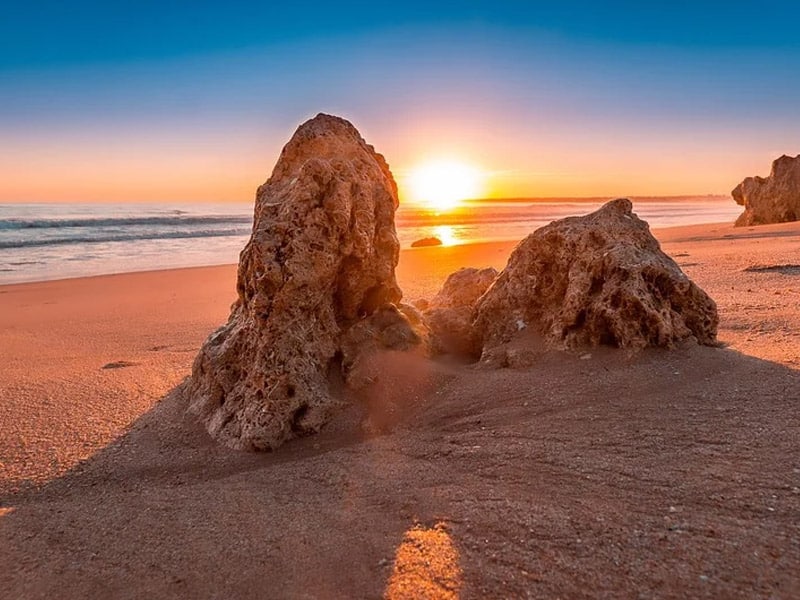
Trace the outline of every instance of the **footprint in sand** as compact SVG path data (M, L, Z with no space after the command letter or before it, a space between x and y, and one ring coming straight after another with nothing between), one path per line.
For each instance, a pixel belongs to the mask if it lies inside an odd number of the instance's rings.
M800 275L800 265L796 264L777 264L775 265L753 265L746 268L742 271L747 272L765 273L776 272L785 275Z
M138 363L127 361L122 360L120 361L116 361L108 363L103 365L102 369L116 369L129 367L138 365Z

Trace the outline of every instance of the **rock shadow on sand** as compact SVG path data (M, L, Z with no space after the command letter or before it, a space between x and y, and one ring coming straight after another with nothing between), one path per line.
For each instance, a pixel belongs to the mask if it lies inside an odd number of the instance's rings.
M646 593L728 596L747 591L761 597L798 590L800 554L797 507L800 502L799 406L800 372L730 350L686 345L672 351L648 350L631 357L611 348L594 351L590 360L559 352L542 355L536 365L522 369L487 369L427 362L430 370L404 412L378 437L360 427L369 410L359 404L319 435L292 441L274 453L258 454L229 450L211 441L203 427L185 416L185 401L172 393L139 419L127 434L70 472L36 490L2 496L0 559L8 567L0 576L0 589L5 597L197 597L212 594L243 598L381 597L391 575L396 549L413 523L445 523L459 556L463 577L462 597L580 595L588 589L612 595Z

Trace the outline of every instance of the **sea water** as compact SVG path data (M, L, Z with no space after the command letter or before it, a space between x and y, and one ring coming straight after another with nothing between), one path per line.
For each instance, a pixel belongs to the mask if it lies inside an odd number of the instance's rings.
M55 204L0 204L0 284L169 268L235 263L251 232L253 203L109 204ZM520 240L536 229L556 219L585 214L598 208L605 200L588 201L579 199L487 201L466 202L459 210L438 213L409 205L401 205L396 214L397 231L402 247L407 248L417 239L436 236L446 245L487 241ZM634 210L653 227L716 222L731 222L742 210L728 198L704 197L689 198L654 198L634 200Z

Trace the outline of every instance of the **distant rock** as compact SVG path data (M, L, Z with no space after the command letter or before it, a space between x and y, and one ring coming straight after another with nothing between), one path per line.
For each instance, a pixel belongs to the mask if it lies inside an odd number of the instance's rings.
M424 320L429 329L431 347L434 352L470 356L480 352L480 340L472 326L473 314L475 304L497 277L498 273L494 268L463 268L449 275L442 289L428 304L424 312Z
M291 438L319 431L342 403L340 390L348 381L361 352L384 348L406 348L420 341L404 315L394 305L402 297L394 275L400 252L393 219L398 202L395 182L383 157L366 144L352 124L340 118L321 114L300 126L283 150L270 178L257 192L253 233L239 260L237 295L228 323L211 335L202 347L183 390L190 400L190 411L201 417L213 437L231 447L245 449L272 449Z
M412 242L411 246L412 248L421 247L438 246L442 245L442 241L437 237L426 237Z
M770 175L766 178L756 176L746 178L732 191L732 195L737 204L744 206L745 210L735 222L735 226L745 226L785 222L800 220L800 154L794 158L784 155L773 162Z
M510 257L507 265L476 305L474 325L481 340L484 360L493 350L519 335L533 335L550 345L571 348L605 345L636 349L651 346L669 346L693 336L702 344L715 344L718 322L717 308L713 300L687 277L673 260L661 251L658 241L651 235L648 225L634 214L630 200L617 198L587 216L562 219L537 230L520 243Z

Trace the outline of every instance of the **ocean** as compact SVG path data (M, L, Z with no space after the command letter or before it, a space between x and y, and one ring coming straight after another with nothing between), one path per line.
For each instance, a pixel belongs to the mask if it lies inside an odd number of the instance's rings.
M0 204L0 284L25 282L158 269L234 263L251 233L253 203L109 204L55 204ZM488 241L519 240L550 221L568 216L585 214L598 208L606 199L523 199L468 202L456 212L436 214L411 205L401 205L396 214L396 224L401 246L406 249L417 239L435 236L448 245ZM634 210L653 227L718 222L732 222L742 210L730 198L704 196L696 197L634 199Z

